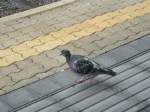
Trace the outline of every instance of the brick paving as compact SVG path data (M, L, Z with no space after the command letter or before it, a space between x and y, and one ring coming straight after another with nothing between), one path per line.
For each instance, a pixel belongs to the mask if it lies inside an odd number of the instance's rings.
M93 58L96 62L103 65L108 66L112 69L117 72L117 76L113 77L106 75L100 75L94 79L98 81L91 83L85 82L81 84L74 86L74 81L81 77L70 70L69 69L55 74L46 78L36 82L4 95L0 96L0 105L2 112L9 110L9 112L69 112L85 112L102 111L111 112L115 111L120 112L135 112L143 110L142 112L149 112L149 102L150 96L149 91L150 83L149 73L150 63L149 58L150 60L150 34L146 34L140 38L111 50L106 53L97 56ZM48 74L52 72L49 71L43 74Z
M98 15L101 15L108 12L118 9L140 2L144 1L142 0L137 0L131 1L129 2L125 0L121 0L117 1L117 5L113 0L106 0L108 1L102 0L97 0L94 2L90 0L86 1L88 0L79 1L77 0L77 2L73 3L73 4L54 9L49 11L43 12L39 14L33 15L28 17L22 18L16 20L8 21L1 23L0 24L1 25L0 32L0 43L2 44L1 49L8 47L12 45L15 45L25 41L30 40L39 36L45 35L50 32L59 30L60 29L64 27L66 27L76 23L79 23L92 17L94 17ZM108 7L109 5L109 9ZM38 33L37 31L38 29Z
M71 41L79 39L92 34L96 32L99 32L107 28L107 27L111 27L117 24L119 24L126 21L126 20L130 20L143 15L147 13L149 13L149 1L145 1L145 2L138 4L122 9L105 14L101 16L97 16L89 20L84 21L84 22L67 27L62 29L58 31L49 33L47 36L43 37L39 37L30 41L27 41L18 45L14 46L11 46L8 48L0 51L2 55L1 57L1 61L0 66L7 66L17 61L23 60L31 56L39 54L47 50L49 50L61 45L63 45ZM127 32L125 33L131 34L131 32ZM8 50L9 52L9 53L7 52Z
M118 13L110 13L120 9L138 4L136 8L140 10L142 4L144 0L135 0L131 1L121 0L116 3L114 0L95 0L94 2L90 0L79 0L74 3L51 10L27 17L7 22L1 23L0 34L0 48L1 46L0 54L4 58L12 54L12 56L8 58L7 62L2 62L1 58L0 76L0 94L3 94L31 83L51 75L63 69L67 68L65 61L63 57L59 56L60 50L64 48L68 48L75 53L79 53L90 57L94 57L111 49L119 46L133 40L138 38L145 34L150 33L150 11L148 2L145 6L149 8L143 9L133 15L131 14L132 19L128 19L127 20L128 16L124 16L122 20L118 20L108 19L109 26L108 24L101 30L96 27L90 27L83 33L73 33L79 38L72 41L69 41L73 38L65 38L66 43L57 41L49 46L55 46L47 49L46 46L40 48L38 53L31 49L25 52L26 48L25 47L30 47L37 46L41 44L40 42L45 42L50 41L48 34L55 31L60 31L60 29L66 28L73 26L77 24L81 24L85 21L93 18L100 17L107 13L115 15L109 15L112 16L118 17ZM18 48L12 50L16 52L17 50L23 54L24 58L17 53L12 52L9 48L14 48ZM65 34L60 33L59 36L65 37ZM24 46L23 42L27 42L28 46ZM83 27L89 27L86 23ZM128 11L132 10L127 8L127 12ZM2 64L7 64L4 67ZM52 71L48 74L45 74L50 71ZM137 15L141 15L138 18ZM40 38L40 41L36 40ZM141 12L144 10L146 12ZM2 53L1 51L6 51Z

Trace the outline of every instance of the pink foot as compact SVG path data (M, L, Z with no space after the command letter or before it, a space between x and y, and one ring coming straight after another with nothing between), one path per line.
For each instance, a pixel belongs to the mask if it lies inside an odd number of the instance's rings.
M84 80L78 80L74 81L76 84L79 84L84 82Z

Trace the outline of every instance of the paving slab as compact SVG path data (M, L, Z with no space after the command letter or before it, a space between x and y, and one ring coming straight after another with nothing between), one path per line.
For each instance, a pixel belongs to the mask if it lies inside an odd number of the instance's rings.
M136 50L140 51L140 52L144 51L144 50L149 48L149 46L150 42L144 39L140 39L135 42L131 44L128 45L130 46ZM149 36L148 38L150 38ZM146 42L143 42L144 41Z
M132 97L121 95L127 90L121 90L126 88L132 95L133 93L135 97L137 92L147 87L149 83L148 76L150 70L148 70L150 62L149 59L150 43L149 36L150 32L149 21L150 19L149 0L129 0L131 1L121 0L117 1L111 0L97 0L93 1L89 0L72 0L73 2L69 4L68 3L62 6L47 10L48 7L43 11L33 14L33 12L37 9L28 11L29 16L26 16L27 12L22 13L14 19L8 20L9 17L0 19L1 28L0 29L0 98L4 112L9 110L24 112L52 111L71 112L91 111L91 108L102 110L98 108L100 107L102 98L104 103L109 102L106 106L101 108L109 111L117 109L122 105L126 106L118 110L121 112L133 107L141 108L144 106L135 106L143 103L149 96L145 90L139 92L138 98ZM117 72L118 76L112 78L109 76L103 74L94 79L98 80L92 84L87 82L74 87L74 80L80 78L78 75L70 71L65 63L65 59L61 56L58 55L62 49L69 49L73 53L82 54L91 58L100 64L111 68ZM135 100L135 102L127 104L128 100L125 99ZM116 84L118 86L111 87L111 86ZM113 103L113 99L118 99ZM25 17L21 16L25 13ZM129 89L132 85L133 89ZM145 93L145 97L141 98ZM42 8L39 7L38 10ZM147 84L146 86L142 85Z
M32 101L34 99L39 97L40 95L32 90L27 89L23 88L21 89L17 90L19 91L14 91L13 93L2 96L1 97L2 100L13 107L20 106L18 105L23 105L25 103Z
M127 108L133 108L131 107L137 104L149 97L148 90L143 89L149 87L149 71L150 73L149 67L150 63L149 58L150 52L149 54L149 49L147 46L145 49L146 52L136 50L136 52L130 52L136 49L128 49L130 44L132 46L139 39L123 46L114 49L108 52L101 55L95 57L94 60L101 64L106 65L105 61L97 61L97 60L101 59L101 60L110 55L111 55L110 62L116 60L108 66L112 66L117 63L121 64L112 69L118 73L118 76L112 78L108 76L102 75L96 78L98 82L95 82L92 84L87 83L75 86L75 87L68 86L75 80L79 78L79 76L69 70L66 70L57 74L41 80L34 83L23 88L10 93L6 95L0 97L4 101L6 102L14 108L19 107L20 104L26 106L18 112L25 112L30 110L32 112L46 112L50 111L54 112L73 111L78 111L78 112L82 111L87 112L105 110L109 112L114 111L119 108L119 112L123 112L125 110L130 110ZM129 53L125 59L124 55L120 55L117 51L121 52L120 48L124 50L124 52ZM33 102L32 101L41 97L49 94L48 96L40 100L40 99ZM14 103L14 96L21 96L17 99ZM135 97L129 97L136 93ZM137 55L137 56L132 59L133 55ZM123 109L119 107L125 105ZM126 98L130 98L126 102ZM31 104L27 104L28 102L32 102ZM150 37L140 38L145 39ZM147 41L141 41L141 43ZM144 106L140 106L141 109ZM23 97L24 99L19 98ZM141 96L145 95L145 97ZM119 58L112 58L117 57ZM61 91L56 91L59 90Z
M6 103L4 103L4 101L0 99L0 108L2 112L7 112L12 109L12 107Z
M75 1L74 2L66 5L42 12L20 18L12 19L10 21L6 20L0 23L2 31L0 38L0 42L1 47L0 54L0 72L1 80L8 82L11 78L14 83L10 84L4 83L0 86L2 90L0 92L1 95L9 92L31 83L49 76L61 70L62 69L66 69L67 67L64 63L64 58L59 55L61 49L69 48L73 53L82 54L90 57L94 57L114 48L134 40L146 34L150 33L149 26L149 1L145 0L141 0L127 1L125 0L117 1L117 6L115 5L115 1L111 0L106 1L100 0L93 1L89 0L80 0ZM114 53L110 53L110 55L103 57L107 59L97 59L100 61L106 60L105 61L104 65L109 66L117 61L121 61L123 58L120 58L119 55L126 55L124 58L129 57L127 56L125 52L121 53L121 51L128 51L133 54L145 49L148 47L148 44L144 45L139 42L143 47L136 49L137 42L133 45L126 48L121 49L117 51L118 55L114 57ZM48 74L45 73L50 70L52 72ZM12 70L13 66L14 67L18 68L12 71ZM128 15L120 16L125 13ZM53 52L55 54L52 57ZM113 62L110 61L113 59ZM132 49L131 51L128 49ZM22 63L29 63L25 64ZM9 80L8 75L10 78Z

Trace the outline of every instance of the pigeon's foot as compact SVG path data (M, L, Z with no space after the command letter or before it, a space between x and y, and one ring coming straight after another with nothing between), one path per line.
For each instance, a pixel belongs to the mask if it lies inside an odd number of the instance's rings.
M93 79L94 77L89 78L91 77L83 77L78 80L74 81L77 85L78 84L88 81L94 82L93 81Z
M78 80L73 81L77 84L84 83L82 82L86 81L86 78L84 77L83 77Z
M75 82L74 80L75 84L79 84L84 82L84 80L75 80Z

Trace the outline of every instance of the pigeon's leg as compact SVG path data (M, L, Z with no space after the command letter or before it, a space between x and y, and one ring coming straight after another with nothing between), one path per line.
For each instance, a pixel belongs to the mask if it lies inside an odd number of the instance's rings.
M75 80L75 83L78 84L83 83L85 79L84 78L85 77L80 78L79 80Z
M89 74L84 76L78 80L75 81L76 84L79 84L85 82L94 78L94 77Z
M75 83L78 84L82 83L87 80L88 80L88 77L84 76L82 77L78 80L75 80Z

